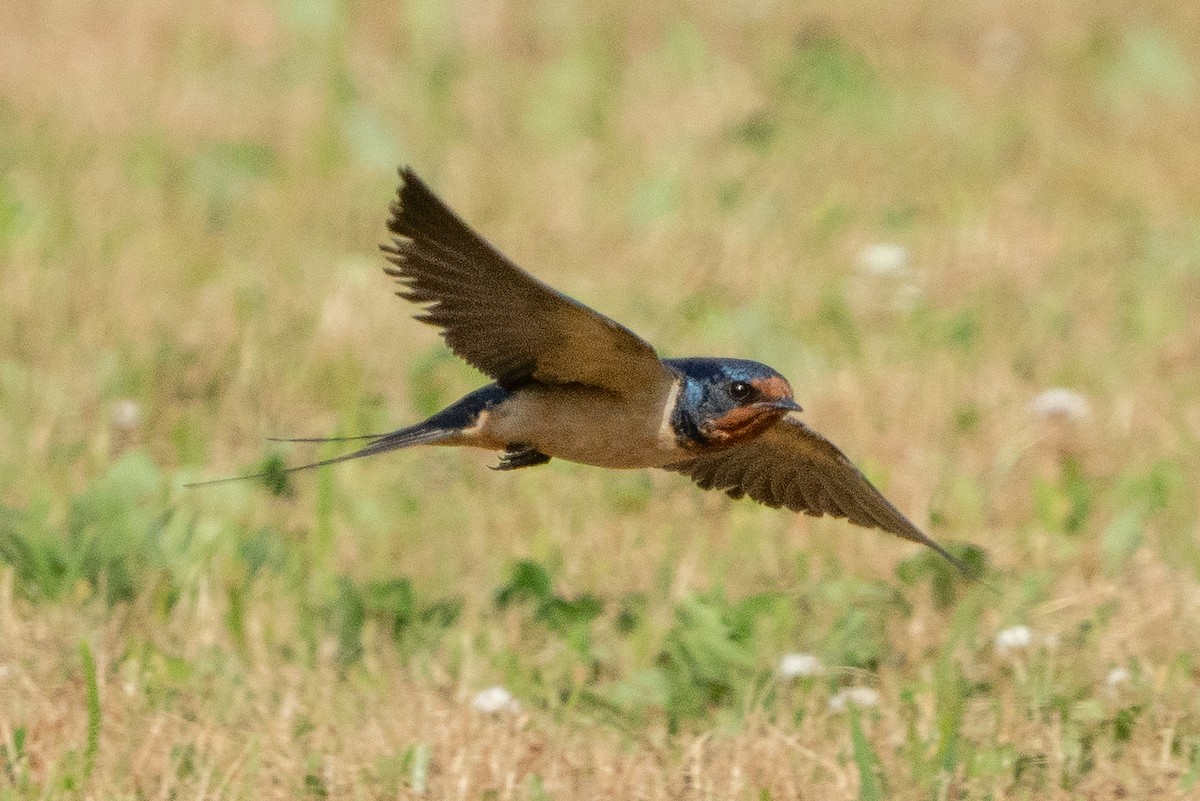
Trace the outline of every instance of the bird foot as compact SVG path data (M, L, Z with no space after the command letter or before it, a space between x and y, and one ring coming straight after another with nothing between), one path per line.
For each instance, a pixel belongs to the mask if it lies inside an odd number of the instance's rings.
M501 456L499 464L491 469L499 471L505 471L544 464L550 461L551 457L539 451L532 446L514 444L507 447L505 453Z

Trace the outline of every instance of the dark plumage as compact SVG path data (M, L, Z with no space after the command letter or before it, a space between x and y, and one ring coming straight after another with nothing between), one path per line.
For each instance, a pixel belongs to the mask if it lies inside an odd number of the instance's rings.
M551 383L578 383L620 391L640 391L646 383L664 386L670 381L652 346L623 326L546 285L518 267L476 233L434 195L410 169L402 169L398 198L391 206L387 229L397 237L380 247L392 265L384 269L404 287L398 295L427 308L416 318L441 328L447 344L459 356L508 389L530 380Z
M912 541L927 545L952 561L957 561L925 535L890 503L863 475L835 445L797 419L785 418L757 437L722 450L664 466L669 470L688 475L702 489L720 489L733 498L749 497L772 508L784 507L813 516L829 515L844 518L860 526L880 529Z

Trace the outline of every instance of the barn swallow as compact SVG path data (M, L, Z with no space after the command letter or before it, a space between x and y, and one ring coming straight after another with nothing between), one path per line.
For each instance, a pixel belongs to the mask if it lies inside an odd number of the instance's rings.
M335 439L372 440L362 448L341 456L286 469L290 473L418 445L467 446L501 451L498 471L543 465L554 458L605 468L661 468L686 475L700 487L815 516L832 515L930 547L965 572L965 566L900 513L835 445L792 415L802 410L787 379L764 363L734 358L660 358L653 347L626 327L545 284L512 262L445 205L414 172L405 167L387 224L392 240L380 246L389 264L384 271L401 285L397 295L424 308L416 319L439 328L451 351L494 380L420 423L385 434Z

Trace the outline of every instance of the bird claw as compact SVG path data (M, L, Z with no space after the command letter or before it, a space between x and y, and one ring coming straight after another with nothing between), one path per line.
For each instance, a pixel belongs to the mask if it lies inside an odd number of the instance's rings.
M517 444L508 446L505 452L501 457L499 464L491 469L499 471L507 471L544 464L550 461L551 457L539 451L535 447Z

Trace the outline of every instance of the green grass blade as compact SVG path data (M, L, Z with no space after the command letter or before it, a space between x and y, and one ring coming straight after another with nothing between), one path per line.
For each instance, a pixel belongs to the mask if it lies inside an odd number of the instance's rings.
M878 770L878 758L862 727L859 711L854 704L847 704L851 734L854 760L859 774L860 782L859 801L881 801L884 797L884 786Z
M87 736L84 757L84 768L83 781L87 781L93 772L98 754L102 719L95 659L91 649L86 641L81 641L80 648L86 691L87 723Z

